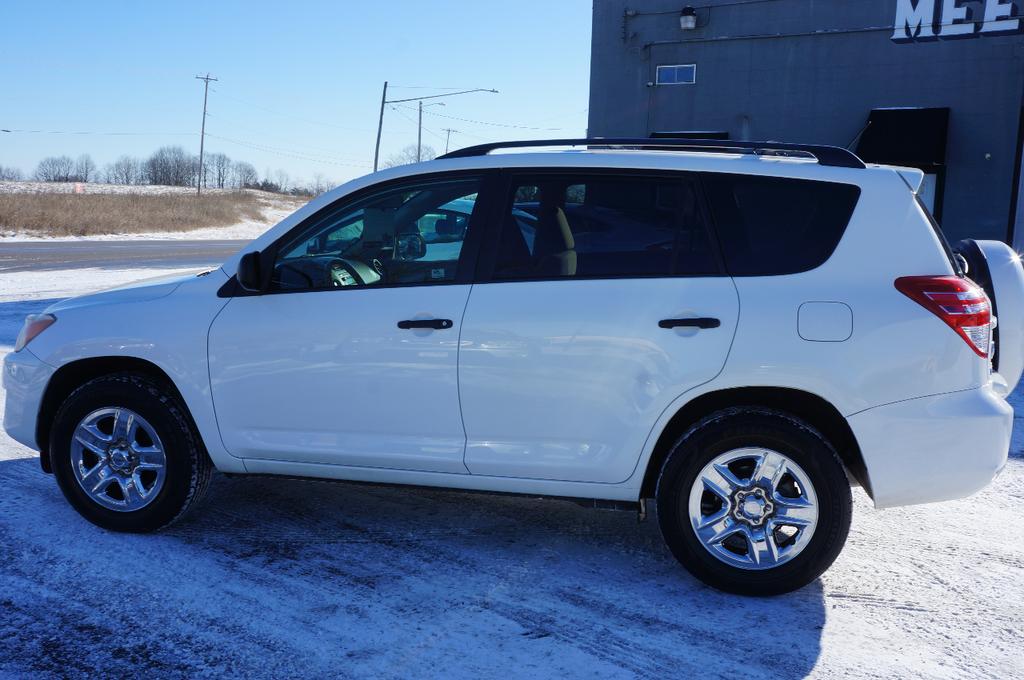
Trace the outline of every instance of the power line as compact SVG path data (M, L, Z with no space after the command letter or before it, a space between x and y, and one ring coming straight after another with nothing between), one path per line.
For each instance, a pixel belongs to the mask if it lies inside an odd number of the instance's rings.
M385 103L392 104L413 101L420 101L428 99L432 99L479 92L484 92L498 94L498 90L494 89L478 88L441 94L431 95L386 101Z
M230 138L208 133L207 136L240 146L275 155L313 162L344 167L349 167L368 168L369 164L360 164L343 162L336 160L331 160L331 156L322 156L318 158L314 155L264 145Z
M54 130L9 129L4 128L0 128L0 133L23 134L51 134L113 136L196 136L195 132L138 132L116 131L76 131Z
M538 131L560 131L564 128L551 128L528 126L484 121L453 116L445 114L441 114L431 111L426 112L429 115L465 122L482 125L497 127ZM403 108L414 109L407 106Z
M403 85L389 85L389 89L404 89L427 90L444 91L461 90L485 89L483 88L451 87L414 86Z
M367 129L342 126L317 120L280 112L224 93L216 87L213 91L228 99L245 105L280 117L287 118L326 127L349 131L362 132L372 132Z
M484 141L497 141L492 137L486 137L474 134L464 131L456 131L460 135L474 139Z
M248 133L247 137L256 136L260 141L255 143L264 144L268 146L280 148L289 151L299 148L316 152L309 154L309 151L300 151L311 155L320 155L343 160L363 160L364 156L360 155L339 153L325 153L323 145L310 145L265 135L262 130L238 124L232 119L223 118L209 112L208 116L220 121L225 129L229 129L233 132L238 131ZM208 132L206 136L213 136Z
M391 106L391 109L396 113L414 125L418 125L417 121L410 116L404 113L394 106ZM440 140L444 138L440 134L424 126L423 129ZM404 107L407 108L414 108L412 107Z
M568 116L574 115L578 115L589 112L589 107L580 110L569 112L565 112L549 116L533 121L534 123L538 123L564 118Z
M259 146L266 149L312 157L318 157L331 160L346 161L354 160L353 157L321 152L313 152L297 150L293 148L277 146L258 141L219 136L208 132L207 136L237 144L252 146ZM363 162L362 166L367 165Z
M422 127L422 104L423 100L454 96L479 92L498 93L497 89L476 88L419 97L406 98L394 100L388 100L388 81L384 81L378 123L374 156L373 170L376 172L378 168L379 155L383 125L385 106L389 104L397 104L403 102L418 101L420 108L420 127ZM419 150L416 155L419 156Z

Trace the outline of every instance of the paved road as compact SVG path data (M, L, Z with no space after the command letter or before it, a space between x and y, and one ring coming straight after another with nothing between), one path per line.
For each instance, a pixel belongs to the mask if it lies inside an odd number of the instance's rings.
M72 268L129 268L152 267L199 267L219 264L244 245L247 241L221 240L189 241L179 240L127 240L123 241L100 241L0 242L0 272L11 272L49 270L60 270Z

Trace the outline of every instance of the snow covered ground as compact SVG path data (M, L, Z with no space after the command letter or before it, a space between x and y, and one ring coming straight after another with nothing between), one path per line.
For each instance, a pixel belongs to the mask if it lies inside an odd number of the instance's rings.
M183 231L146 232L126 234L111 234L80 236L45 237L14 233L0 234L0 242L9 242L106 241L146 240L254 240L303 205L285 199L264 201L261 211L263 216L259 219L244 219L232 225Z
M195 192L195 187L151 185L136 185L110 184L94 182L46 182L30 181L0 181L0 193L77 193L100 194L152 194L162 195L171 194L190 194ZM203 192L212 193L226 193L235 189L223 189L205 188Z
M742 598L713 591L689 577L664 548L654 519L638 525L633 514L588 510L568 502L350 484L216 477L207 506L188 521L152 537L106 533L85 522L66 504L51 477L40 472L35 454L0 434L0 676L157 675L456 677L831 677L1024 678L1024 426L1021 422L1006 470L989 488L968 500L875 512L862 491L856 490L854 524L846 549L821 580L796 593L773 599ZM9 351L23 315L46 306L46 300L176 270L81 270L61 279L27 273L0 274L0 356ZM1024 400L1019 393L1013 399L1024 415Z
M280 195L262 191L246 190L258 197L262 216L258 219L244 219L232 225L175 232L171 231L97 235L48 237L0 230L0 242L29 241L55 242L59 241L164 240L250 240L254 239L305 204L308 199ZM0 182L0 193L74 193L77 185L85 193L112 194L148 194L152 195L194 193L195 188L162 186L32 182ZM230 190L206 189L206 193L224 193Z

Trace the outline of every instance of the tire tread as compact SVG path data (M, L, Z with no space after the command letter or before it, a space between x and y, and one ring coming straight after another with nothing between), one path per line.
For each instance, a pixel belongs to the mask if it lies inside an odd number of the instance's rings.
M848 477L840 457L832 444L815 428L804 420L780 410L757 406L735 406L716 411L697 421L680 436L666 457L658 476L655 494L661 530L671 550L678 560L699 579L717 588L746 595L774 595L794 590L812 581L828 568L840 553L848 535L852 513L852 499ZM797 569L782 569L777 577L767 572L748 572L747 583L736 575L741 571L723 564L717 573L690 557L680 545L682 538L672 535L676 531L690 531L689 526L675 527L662 515L670 503L666 496L686 462L688 446L706 436L717 435L721 437L756 433L766 421L780 422L785 428L817 441L827 453L827 459L817 461L830 474L842 475L839 492L828 496L833 506L830 511L836 519L826 527L819 523L816 531L827 530L820 554L801 560L802 554L787 564L803 564Z
M113 385L130 385L146 392L161 403L186 441L185 452L190 458L191 472L188 491L180 508L167 520L145 528L144 531L158 531L176 523L202 504L208 493L214 470L214 466L190 417L184 404L167 386L147 375L131 372L124 372L105 375L90 380L73 390L58 410L54 422L54 428L67 417L67 412L77 400L91 392ZM56 461L53 446L56 439L51 433L51 467Z

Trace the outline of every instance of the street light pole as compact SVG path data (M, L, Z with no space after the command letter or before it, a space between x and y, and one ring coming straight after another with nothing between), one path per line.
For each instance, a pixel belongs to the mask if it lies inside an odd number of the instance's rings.
M378 164L383 118L386 101L388 83L386 80L384 83L382 96L379 115L378 127L376 139L373 169L375 173L378 169Z
M378 166L380 145L382 130L384 110L386 104L394 104L415 101L419 101L419 107L420 117L417 150L417 161L421 154L422 104L423 100L454 96L464 94L479 92L484 92L497 94L498 90L494 89L478 88L462 91L442 94L408 98L395 100L386 100L388 83L385 80L383 91L379 116L376 142L374 158L374 170L376 173Z

